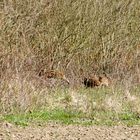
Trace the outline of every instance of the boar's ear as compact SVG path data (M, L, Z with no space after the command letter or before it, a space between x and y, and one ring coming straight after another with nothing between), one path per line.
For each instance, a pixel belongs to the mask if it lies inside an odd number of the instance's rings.
M99 76L99 81L101 82L103 77L101 76Z
M84 81L87 81L87 79L88 78L84 77Z

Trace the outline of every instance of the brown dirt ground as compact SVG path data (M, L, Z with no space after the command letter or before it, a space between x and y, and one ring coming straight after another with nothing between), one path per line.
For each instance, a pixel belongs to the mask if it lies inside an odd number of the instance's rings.
M2 122L1 124L0 122L0 140L140 140L140 126L129 127L123 126L115 126L111 127L103 126L85 126L69 125L55 124L49 123L42 126L34 125L32 125L24 127L14 125L6 122Z

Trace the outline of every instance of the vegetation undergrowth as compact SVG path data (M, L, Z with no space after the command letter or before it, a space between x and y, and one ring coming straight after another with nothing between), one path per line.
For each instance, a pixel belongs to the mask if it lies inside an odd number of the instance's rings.
M45 91L43 92L47 94L44 94L43 98L45 101L43 106L37 108L37 101L34 106L33 103L29 106L27 110L23 111L21 107L21 109L14 107L11 112L7 113L1 115L0 120L3 121L5 120L12 123L23 126L26 126L32 123L34 123L42 125L49 122L66 124L87 125L106 125L110 126L119 125L126 125L131 126L140 124L140 113L138 109L140 104L140 101L138 97L136 88L134 88L131 91L133 94L130 95L122 90L117 88L117 91L113 89L113 90L109 88L100 88L92 89L80 88L76 90L68 89L69 88L64 89L58 88L53 90L49 90L49 94ZM38 94L37 97L39 97Z
M7 120L17 124L26 125L33 121L57 121L68 124L88 124L111 125L115 125L119 123L124 123L130 125L139 124L140 108L140 100L139 96L140 90L140 18L140 2L137 0L105 0L101 1L95 0L8 0L2 0L0 3L0 86L0 120ZM111 80L112 85L107 88L96 88L88 89L82 87L84 78L92 74L99 75L105 73ZM57 70L63 73L70 83L69 85L60 79L51 79L39 76L40 70Z
M92 115L88 116L84 113L71 111L59 109L53 109L55 110L50 110L34 111L30 113L18 114L14 114L4 115L4 116L0 118L0 121L4 121L4 120L17 125L23 126L27 126L33 123L37 124L38 125L43 125L44 123L46 124L51 122L54 123L64 124L68 125L71 124L87 126L88 125L104 125L108 126L121 125L133 126L134 125L140 125L140 119L138 115L131 112L118 113L112 112L98 111L94 111Z

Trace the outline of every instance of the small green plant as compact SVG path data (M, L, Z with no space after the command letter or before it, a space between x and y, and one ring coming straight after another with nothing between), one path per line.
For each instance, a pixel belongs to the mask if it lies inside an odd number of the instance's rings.
M35 111L31 113L19 114L6 115L1 118L1 120L5 120L15 124L17 125L26 126L31 123L39 122L42 123L46 122L50 122L50 121L55 123L56 122L65 124L69 124L88 125L106 125L111 126L121 124L130 125L128 126L133 125L140 124L140 120L137 115L134 114L130 112L118 114L114 112L112 112L106 111L108 112L97 110L99 111L94 111L92 115L88 116L88 115L81 112L75 112L71 110L53 109L55 110L49 110Z

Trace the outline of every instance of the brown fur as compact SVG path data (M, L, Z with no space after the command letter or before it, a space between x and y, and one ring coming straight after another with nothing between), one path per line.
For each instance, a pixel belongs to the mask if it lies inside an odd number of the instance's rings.
M100 86L100 82L98 77L96 75L92 75L92 76L89 77L91 78L84 78L84 85L87 87L95 87Z
M39 76L43 76L45 78L50 78L61 79L65 81L69 84L69 81L66 77L63 72L58 71L54 70L46 71L47 70L42 70L39 72Z
M99 76L100 86L107 86L108 87L110 83L110 82L108 78L104 76Z
M96 75L91 75L90 78L84 78L84 85L87 87L93 87L106 86L108 87L109 86L111 82L110 78L105 75L98 76Z

